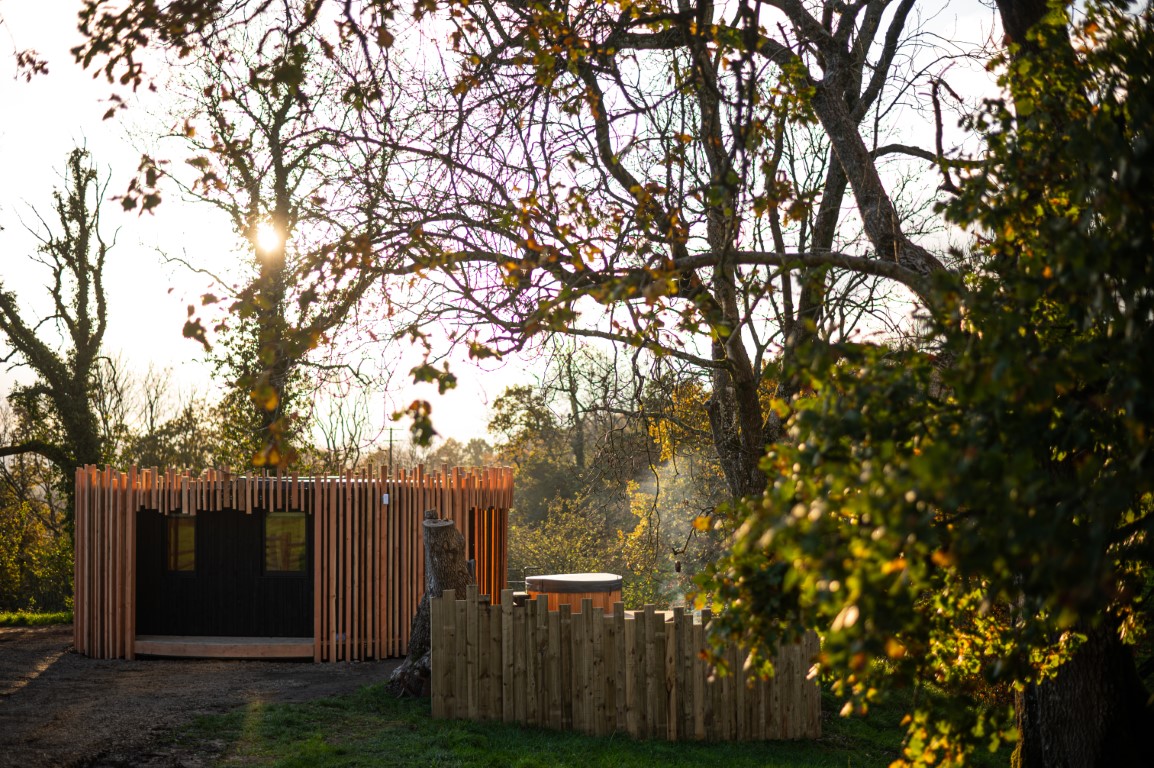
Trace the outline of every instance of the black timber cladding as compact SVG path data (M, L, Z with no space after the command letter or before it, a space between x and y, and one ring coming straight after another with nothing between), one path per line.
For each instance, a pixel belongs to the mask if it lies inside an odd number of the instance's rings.
M142 635L240 636L263 637L308 637L313 635L312 515L308 517L306 550L309 559L302 573L264 573L264 510L255 508L250 515L238 510L226 509L196 514L195 569L191 572L169 572L166 565L166 516L150 510L137 511L136 632Z

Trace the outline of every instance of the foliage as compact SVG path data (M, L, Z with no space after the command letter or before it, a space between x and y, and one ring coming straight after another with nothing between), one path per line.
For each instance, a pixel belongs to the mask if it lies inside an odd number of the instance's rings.
M490 465L496 461L492 446L482 438L471 438L466 443L462 443L451 436L429 453L426 463L436 467L444 465L452 467L478 467Z
M123 458L125 465L133 464L143 467L170 467L186 469L198 474L208 467L218 466L228 461L224 448L229 443L218 435L221 427L212 422L213 408L201 399L178 404L175 414L155 425L144 424L130 436Z
M71 606L72 584L72 547L67 523L66 498L59 492L63 485L57 467L35 453L24 453L6 457L0 464L0 610L59 611ZM26 413L0 409L0 441L19 444L34 427L27 423Z
M636 484L630 484L630 508L637 521L630 532L617 530L617 541L624 570L632 577L624 580L621 599L626 607L635 608L651 604L667 606L684 596L670 588L675 580L673 564L668 557L664 557L667 540L659 529L661 518L656 513L657 497L639 491Z
M518 582L524 573L608 571L624 575L624 600L631 607L652 603L666 605L681 599L701 564L714 556L720 538L696 529L693 521L711 512L726 492L714 452L701 431L706 420L701 387L691 382L679 385L671 373L636 392L637 382L627 371L618 372L609 357L581 345L559 347L536 384L511 387L495 401L490 428L499 437L498 456L516 467L515 499L510 536L510 578ZM668 393L684 390L694 394L680 399ZM630 382L633 386L619 387L618 381Z
M70 624L73 620L73 613L69 611L50 612L22 611L0 612L0 627L28 627Z
M493 403L489 423L489 431L496 439L496 450L501 461L515 468L515 507L518 519L530 525L544 520L554 498L573 498L578 492L578 473L563 426L550 406L544 391L529 385L518 385L507 388Z
M600 514L577 501L555 498L550 504L544 519L536 524L521 522L519 516L509 525L509 567L512 580L519 581L524 575L613 571L621 565L613 546L614 530Z
M72 593L72 538L60 530L54 530L47 525L43 513L34 502L14 500L7 493L0 507L0 611L60 611L71 607Z
M904 758L915 764L965 763L979 745L993 746L1015 734L1005 705L973 706L990 684L1022 689L1049 681L1081 645L1102 634L1137 643L1148 629L1144 582L1150 578L1154 472L1149 426L1154 419L1154 196L1154 14L1148 5L1137 14L1096 3L1075 30L1076 55L1071 57L1063 18L1057 13L1031 33L1046 59L1007 64L1017 112L996 101L976 121L991 146L986 167L965 182L948 215L977 229L983 263L963 279L938 280L928 319L938 346L933 354L903 349L841 349L839 363L810 381L817 395L795 403L788 426L797 443L777 447L762 463L772 482L763 500L751 500L731 552L709 581L728 631L766 644L812 626L824 633L820 664L848 712L866 710L884 692L927 679L942 687L948 698L911 707Z

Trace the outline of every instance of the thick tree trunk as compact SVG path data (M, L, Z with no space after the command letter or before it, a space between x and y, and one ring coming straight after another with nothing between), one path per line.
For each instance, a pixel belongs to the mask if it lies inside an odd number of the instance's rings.
M1149 737L1152 721L1146 693L1138 676L1130 649L1121 642L1112 627L1103 627L1087 632L1087 641L1053 679L1027 688L1015 697L1020 741L1013 757L1013 768L1102 768L1148 765L1151 758Z
M714 444L730 495L735 499L758 495L764 490L767 478L759 468L760 459L765 453L760 405L749 394L750 388L756 397L756 384L749 369L744 387L739 385L731 371L719 367L713 373L712 380L713 390L706 406ZM715 359L724 360L726 352L724 343L716 340L713 344Z
M430 621L430 598L441 597L446 589L456 590L462 597L466 587L474 581L468 568L464 537L450 519L438 519L436 510L425 511L425 519L423 523L425 559L425 590L412 623L408 657L392 674L385 689L397 696L427 696L430 676L431 630Z
M1048 13L1049 0L996 0L1004 31L1006 42L1021 45L1028 45L1028 31Z

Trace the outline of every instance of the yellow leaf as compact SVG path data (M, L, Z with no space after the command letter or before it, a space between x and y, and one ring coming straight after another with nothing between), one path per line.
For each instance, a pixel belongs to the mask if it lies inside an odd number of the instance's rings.
M941 550L938 550L933 553L931 557L933 563L940 567L946 567L951 565L955 562L953 556L946 552Z
M906 652L905 646L894 638L887 638L885 649L888 657L892 659L899 659L905 656Z

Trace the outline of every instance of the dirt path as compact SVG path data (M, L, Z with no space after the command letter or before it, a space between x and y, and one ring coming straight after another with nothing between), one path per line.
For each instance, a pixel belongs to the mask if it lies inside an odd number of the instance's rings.
M181 754L173 748L156 746L162 735L202 714L225 712L255 701L269 702L300 701L351 692L362 686L386 679L395 662L339 664L194 660L95 661L71 652L72 630L70 626L38 628L0 628L0 766L82 766L89 768L116 766L197 768L211 765L215 754Z

